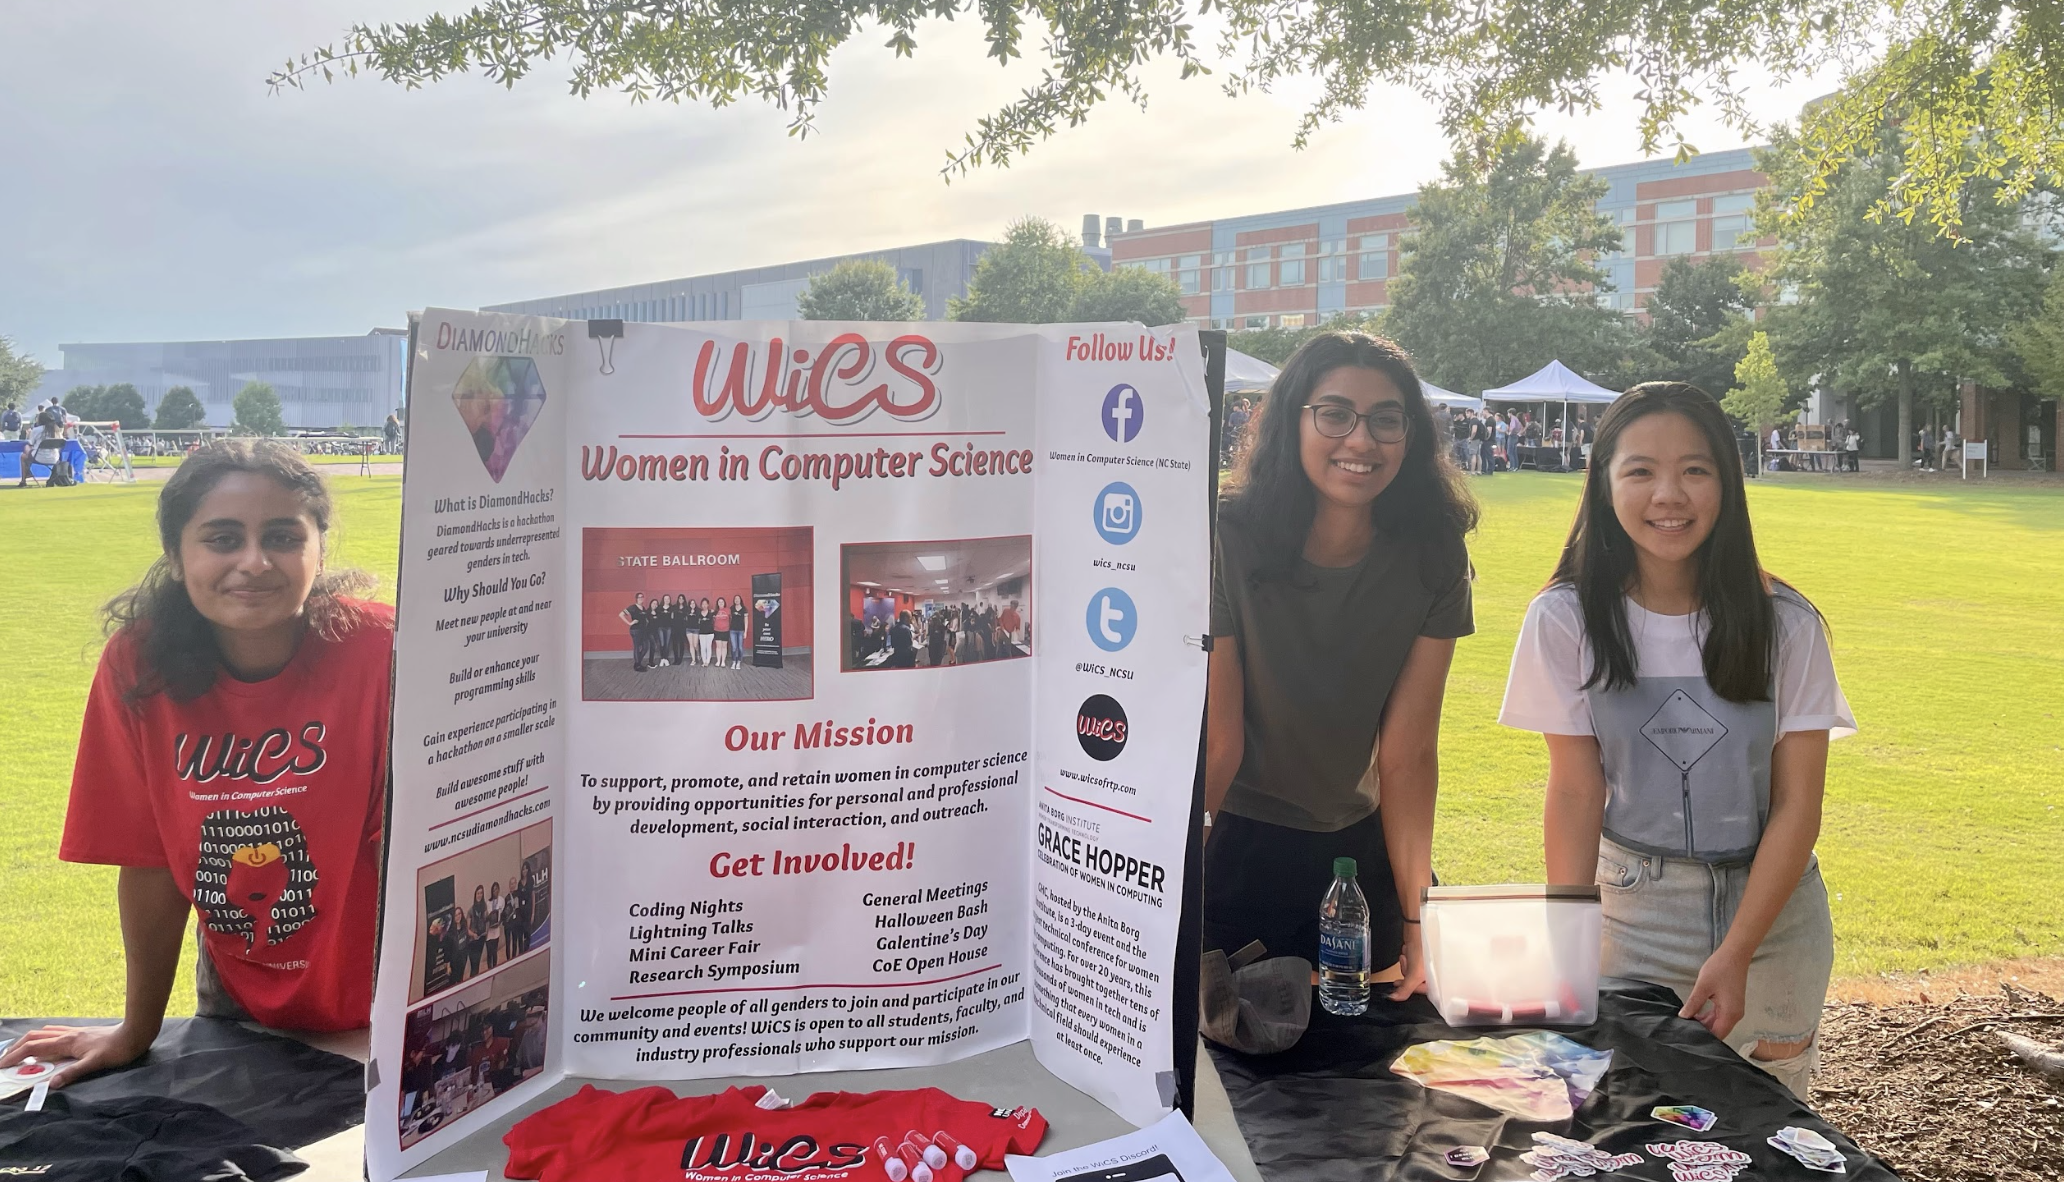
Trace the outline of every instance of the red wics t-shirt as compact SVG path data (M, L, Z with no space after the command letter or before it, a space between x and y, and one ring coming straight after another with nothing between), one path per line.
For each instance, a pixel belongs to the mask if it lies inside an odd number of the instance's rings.
M89 694L60 854L64 861L168 869L200 916L203 937L226 990L258 1023L275 1028L325 1031L361 1028L369 1019L387 761L393 616L389 606L355 602L365 620L335 642L307 634L285 670L261 682L241 682L221 671L207 693L186 702L158 692L132 706L123 695L136 681L136 638L125 628L106 645Z
M1031 1154L1043 1137L1047 1122L1035 1109L1000 1110L932 1089L862 1093L822 1092L790 1107L767 1109L757 1105L768 1089L757 1085L705 1096L679 1097L661 1086L616 1093L590 1087L521 1121L503 1139L511 1150L504 1176L555 1182L873 1182L887 1178L875 1143L884 1137L893 1149L914 1131L930 1139L942 1131L974 1152L978 1168L1003 1169L1005 1154ZM933 1173L938 1182L958 1182L967 1173L952 1161Z

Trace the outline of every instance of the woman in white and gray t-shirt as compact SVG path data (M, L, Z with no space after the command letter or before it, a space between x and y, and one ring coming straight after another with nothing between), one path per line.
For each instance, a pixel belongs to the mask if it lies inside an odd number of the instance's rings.
M1615 401L1600 425L1581 507L1551 584L1530 605L1515 651L1500 721L1545 735L1550 757L1544 840L1550 882L1599 884L1605 909L1604 972L1669 985L1692 1016L1803 1099L1818 1059L1815 1038L1833 961L1831 918L1813 847L1819 831L1829 738L1854 733L1855 723L1835 675L1823 621L1805 597L1767 575L1758 562L1732 430L1711 396L1685 383L1647 383Z

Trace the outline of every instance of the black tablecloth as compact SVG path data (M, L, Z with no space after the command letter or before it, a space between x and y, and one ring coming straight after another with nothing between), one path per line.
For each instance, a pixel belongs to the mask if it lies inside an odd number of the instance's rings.
M1406 1048L1427 1041L1517 1034L1522 1028L1452 1029L1423 997L1395 1004L1377 1000L1361 1018L1335 1018L1314 1003L1312 1025L1298 1045L1277 1055L1255 1056L1210 1047L1251 1156L1269 1182L1443 1182L1524 1178L1531 1169L1517 1155L1532 1147L1531 1133L1542 1130L1593 1143L1610 1153L1644 1152L1644 1145L1685 1139L1718 1141L1755 1159L1742 1176L1776 1182L1887 1182L1897 1177L1816 1116L1774 1079L1746 1062L1697 1023L1676 1017L1681 1002L1663 986L1609 979L1602 988L1599 1021L1590 1027L1558 1031L1582 1044L1615 1051L1610 1072L1570 1121L1556 1126L1524 1121L1444 1091L1429 1089L1390 1073L1387 1066ZM1819 1131L1849 1155L1846 1175L1815 1173L1768 1144L1766 1139L1788 1124ZM1718 1113L1717 1126L1705 1135L1651 1119L1650 1109L1663 1104L1695 1104ZM1652 1157L1610 1177L1670 1182L1669 1162ZM1442 1159L1449 1148L1474 1145L1491 1150L1490 1162L1460 1170Z
M156 1096L212 1106L250 1126L262 1143L288 1149L299 1148L363 1123L363 1067L355 1061L286 1038L216 1018L169 1019L149 1053L130 1066L69 1084L63 1094L96 1101L141 1096ZM43 1025L109 1025L111 1019L0 1019L0 1047ZM18 1108L23 1101L17 1097L8 1107Z

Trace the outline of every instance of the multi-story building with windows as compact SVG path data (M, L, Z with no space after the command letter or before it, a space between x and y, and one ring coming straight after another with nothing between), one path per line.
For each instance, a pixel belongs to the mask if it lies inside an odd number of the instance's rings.
M182 386L192 389L205 408L207 424L224 427L233 421L233 398L250 382L266 382L280 398L285 425L295 429L379 426L388 414L402 405L407 361L406 330L376 329L362 336L176 342L61 344L64 366L46 372L36 397L62 396L76 386L130 384L136 388L153 414L167 390Z
M1182 289L1190 319L1211 328L1304 327L1341 313L1378 311L1387 305L1387 282L1395 275L1416 192L1323 206L1128 231L1109 238L1113 264L1140 266L1170 275ZM1611 282L1597 297L1606 305L1637 315L1669 259L1752 251L1755 243L1748 239L1755 193L1767 183L1746 148L1695 156L1683 163L1659 160L1587 170L1609 184L1597 207L1623 228L1623 249L1599 261Z

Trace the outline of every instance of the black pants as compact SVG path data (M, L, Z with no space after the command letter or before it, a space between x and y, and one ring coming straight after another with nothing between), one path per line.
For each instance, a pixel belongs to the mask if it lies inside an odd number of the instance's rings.
M1253 820L1223 812L1216 813L1204 857L1203 949L1236 952L1251 940L1260 939L1272 956L1298 956L1318 964L1319 908L1333 877L1332 859L1344 856L1356 859L1359 884L1370 906L1372 967L1381 970L1397 963L1402 939L1402 917L1387 856L1379 813L1335 833L1308 832Z

